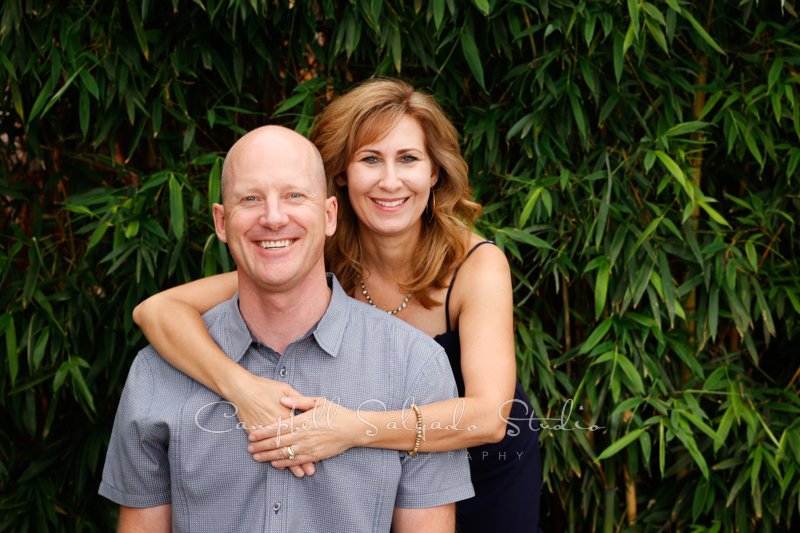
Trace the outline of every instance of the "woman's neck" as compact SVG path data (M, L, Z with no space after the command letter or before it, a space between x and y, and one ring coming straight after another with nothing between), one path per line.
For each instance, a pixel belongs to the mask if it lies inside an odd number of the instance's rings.
M382 277L392 279L398 282L404 281L411 275L413 262L420 240L420 232L407 232L401 235L387 236L380 236L369 233L362 228L359 235L362 249L362 256L361 261L364 268L371 273L380 272Z

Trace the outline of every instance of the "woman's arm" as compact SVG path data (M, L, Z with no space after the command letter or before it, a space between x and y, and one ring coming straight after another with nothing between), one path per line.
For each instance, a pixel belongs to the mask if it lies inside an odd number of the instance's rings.
M451 297L451 312L456 312L460 337L462 370L465 386L465 397L420 406L425 426L425 439L421 445L421 451L448 451L501 440L504 436L514 391L516 368L513 335L513 304L510 269L503 253L494 246L483 246L474 253L461 269ZM285 427L279 436L274 430L252 432L250 449L257 461L272 461L275 466L282 467L310 460L321 460L355 446L403 450L412 449L416 435L415 416L411 409L383 412L356 412L339 407L331 423L313 424L313 413L305 413L296 417L292 425L293 433ZM326 400L319 398L283 398L282 403L302 409L330 409ZM287 460L285 450L291 444L296 457L294 462Z
M147 338L160 354L173 366L236 405L238 419L249 428L262 427L273 423L280 417L287 419L291 411L279 403L281 396L298 395L297 391L287 384L255 376L226 356L210 336L202 319L201 314L232 296L238 287L236 273L232 272L198 280L163 291L148 298L134 309L133 319L141 328Z

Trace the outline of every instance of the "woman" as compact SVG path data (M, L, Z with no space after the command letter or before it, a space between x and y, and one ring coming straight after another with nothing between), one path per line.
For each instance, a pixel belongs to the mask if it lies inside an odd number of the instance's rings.
M456 131L434 99L397 80L370 80L332 102L319 116L310 137L322 154L330 189L339 201L338 228L326 246L326 262L346 291L361 301L384 309L435 338L449 355L461 398L420 406L425 422L425 437L418 447L422 452L447 451L468 447L475 498L457 504L458 531L484 531L502 524L509 531L537 530L541 471L536 430L527 423L533 412L515 376L512 293L509 264L501 251L469 230L481 207L471 200L466 163L460 153ZM287 385L251 375L222 354L206 332L199 314L229 297L237 290L234 273L196 281L155 295L138 306L133 317L156 348L172 364L238 406L240 421L247 427L262 427L290 414L290 408L307 411L316 406L331 406L325 398L306 398ZM314 412L296 415L292 430L254 429L249 450L257 461L271 461L276 468L290 467L297 476L314 473L313 461L321 461L357 445L406 451L417 448L414 415L408 411L356 412L334 406L335 417L326 424L304 424Z

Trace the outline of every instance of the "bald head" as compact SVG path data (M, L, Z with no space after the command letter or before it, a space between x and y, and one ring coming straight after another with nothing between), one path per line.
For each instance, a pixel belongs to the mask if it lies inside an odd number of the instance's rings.
M287 155L291 155L291 159L303 158L308 165L315 183L319 185L319 194L324 197L327 189L324 166L319 152L312 142L293 130L280 126L268 125L260 127L249 132L238 140L231 148L226 155L223 166L221 180L222 204L227 202L226 194L231 191L231 180L235 178L237 168L255 164L262 165L266 168L286 163Z

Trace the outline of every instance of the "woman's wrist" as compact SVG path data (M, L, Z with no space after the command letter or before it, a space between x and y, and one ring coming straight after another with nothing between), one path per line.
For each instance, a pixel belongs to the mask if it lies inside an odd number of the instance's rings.
M339 406L336 410L336 414L331 422L331 426L340 432L341 441L345 443L346 449L365 446L368 437L365 436L366 425L359 417L356 411ZM329 420L323 413L322 420Z
M223 371L214 373L213 381L218 393L225 399L235 404L249 388L250 382L255 380L255 376L242 367L234 363Z

